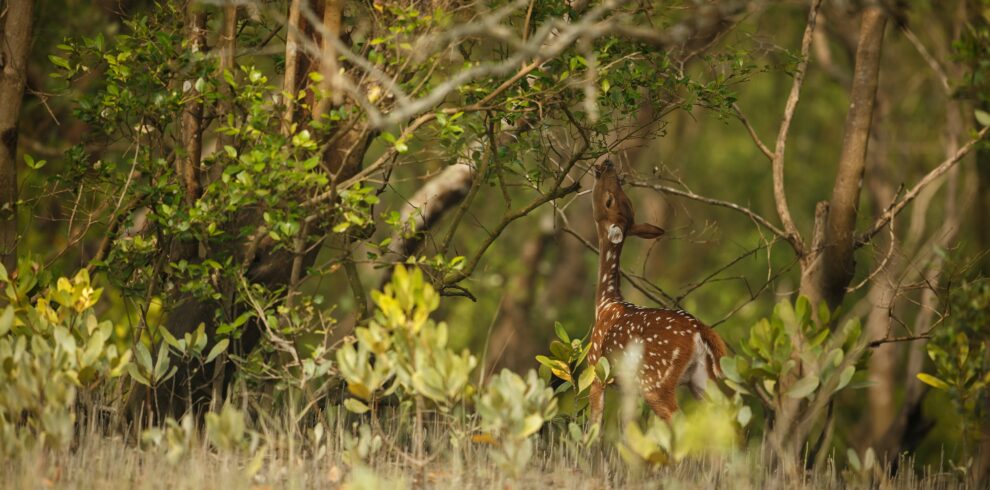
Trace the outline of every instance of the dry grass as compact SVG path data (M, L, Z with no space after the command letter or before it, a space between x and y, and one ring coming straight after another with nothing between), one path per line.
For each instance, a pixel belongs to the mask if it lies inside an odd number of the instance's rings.
M443 489L488 488L562 488L585 489L622 488L673 488L793 489L887 488L924 489L967 488L955 475L945 472L902 472L890 478L885 470L855 474L837 469L833 461L813 472L790 479L774 472L762 459L759 446L724 457L685 461L655 470L632 470L619 456L612 443L600 442L590 449L579 449L564 442L563 434L551 428L541 432L530 466L516 479L502 474L488 456L488 446L446 427L433 427L428 431L426 449L434 458L420 466L385 442L367 461L355 462L346 437L357 418L338 412L323 415L327 429L319 444L314 442L313 424L293 437L270 421L256 432L259 443L254 450L219 451L196 431L184 454L171 462L167 458L168 447L143 447L135 441L92 427L82 430L75 448L56 451L40 451L0 464L0 488L157 489L373 488L425 487ZM401 424L395 422L382 430L390 435L402 432ZM408 447L408 441L397 440L390 444Z

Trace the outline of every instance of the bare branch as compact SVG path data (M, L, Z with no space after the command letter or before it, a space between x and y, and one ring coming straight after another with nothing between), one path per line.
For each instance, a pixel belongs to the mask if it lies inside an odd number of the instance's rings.
M889 238L890 242L888 250L881 262L870 274L859 283L854 286L847 287L847 293L852 292L862 287L874 279L879 273L885 269L890 260L893 255L897 241L895 230L895 221L891 219L889 229ZM900 194L895 192L895 199ZM894 206L892 202L890 206Z
M765 218L750 209L731 202L716 199L698 195L692 192L658 184L654 184L643 181L632 181L627 184L636 187L649 188L659 192L666 193L683 197L701 202L734 210L744 214L760 225L768 229L776 235L784 239L788 239L787 233L772 224Z
M581 183L577 181L565 187L563 183L570 171L583 156L589 145L586 140L582 140L572 154L568 161L563 167L556 178L549 192L536 198L523 208L513 212L507 212L501 221L487 236L473 256L468 259L462 270L449 272L443 279L443 284L448 285L456 283L464 279L470 275L483 255L505 228L514 221L527 215L544 204L577 191Z
M679 302L684 300L687 296L707 283L723 272L727 270L747 257L754 256L758 252L765 249L769 249L778 239L765 242L754 248L749 250L733 259L710 273L700 280L686 288L676 299ZM745 282L745 278L737 278L735 279L743 279Z
M784 158L789 129L798 101L806 72L809 56L809 52L819 10L823 0L814 0L810 9L807 23L802 40L801 49L801 57L794 75L794 80L785 107L784 115L778 133L772 160L773 186L775 205L786 234L785 238L790 242L799 256L803 256L805 252L803 241L794 223L789 210L784 183Z
M579 38L598 34L602 31L601 26L595 30L597 21L626 0L614 0L605 2L589 11L574 23L569 24L559 20L545 22L526 44L532 49L520 49L505 59L495 63L481 64L456 73L440 83L424 96L401 105L387 114L376 126L383 127L403 122L439 104L451 93L468 82L484 77L501 76L511 72L528 58L535 54L536 58L532 64L539 64L558 55L568 48Z
M743 124L756 145L768 160L772 162L774 161L774 154L763 142L746 116L742 112L738 104L733 103L732 107L737 117Z
M414 253L421 242L421 233L429 229L447 210L466 196L476 173L470 162L458 162L445 168L438 174L423 185L406 203L400 212L400 216L403 226L394 233L388 250L400 260ZM403 234L415 231L413 236L406 238Z
M936 76L941 86L946 94L952 94L952 89L949 82L949 78L945 70L911 29L905 25L902 30L905 36L916 50L925 62L929 65Z
M557 187L554 191L536 198L523 208L517 211L507 214L499 224L490 232L477 251L467 262L462 270L449 273L443 280L444 284L447 285L458 282L462 280L470 275L485 252L506 227L514 221L527 215L537 208L546 203L577 191L579 187L579 183L575 183L565 187Z
M924 334L926 335L894 337L887 337L871 341L867 345L868 348L876 348L886 343L903 342L908 342L918 340L927 340L933 337L929 334Z
M674 46L684 46L689 48L695 46L703 46L725 29L725 25L731 22L731 19L745 10L749 2L741 1L708 3L697 9L696 15L691 16L683 22L661 31L645 27L616 23L610 26L611 34L647 44L657 49L668 49Z
M864 245L905 208L911 201L915 199L922 190L943 175L970 152L976 144L986 137L990 127L985 127L978 132L976 136L964 145L952 156L942 162L928 173L913 187L905 193L904 197L880 216L869 230L860 235L857 241L857 246Z

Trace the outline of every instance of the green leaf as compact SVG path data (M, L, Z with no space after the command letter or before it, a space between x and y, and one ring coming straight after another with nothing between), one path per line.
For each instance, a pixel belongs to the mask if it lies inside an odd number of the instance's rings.
M975 112L975 118L983 127L990 126L990 114L983 110L977 109Z
M786 396L793 398L804 398L812 394L816 390L819 385L819 379L817 375L812 374L803 378L797 382L786 392Z
M175 374L177 372L178 366L172 366L168 373L160 378L156 381L156 384L160 384L172 378Z
M0 336L4 335L10 330L13 325L14 315L14 309L12 305L8 305L0 316Z
M950 387L946 382L936 377L926 373L917 373L917 379L930 386L940 390L948 390Z
M354 398L348 398L344 401L344 405L347 410L356 414L363 414L369 411L370 409L366 404Z
M61 67L67 70L71 69L68 60L64 58L54 55L49 55L48 57L51 62L57 66Z
M861 470L862 466L860 459L854 449L850 448L847 451L847 457L849 464L854 470L859 471Z
M205 362L210 363L218 356L226 350L229 344L229 339L225 338L219 341L211 350L207 356Z
M553 355L556 359L565 360L569 360L571 352L570 346L558 340L553 340L550 346L550 350Z
M726 378L737 383L742 383L742 380L738 372L736 358L731 356L723 356L719 361L722 372Z
M543 355L539 355L534 359L542 365L546 366L546 367L550 368L554 367L554 360L549 358L549 357Z
M598 362L595 367L596 374L598 378L603 381L606 381L611 373L611 368L609 360L603 356Z
M232 87L236 88L237 86L236 82L233 75L229 70L225 69L223 73L223 77L226 82Z
M162 343L159 350L157 360L154 369L154 379L158 382L162 382L170 364L170 359L168 347L165 343Z
M570 338L567 333L566 330L561 323L557 321L554 326L555 332L558 338L565 343L570 343Z
M839 382L834 391L838 391L841 390L847 386L851 380L855 372L855 368L853 365L849 365L844 369L840 375Z
M525 438L537 432L542 427L544 420L542 416L538 414L530 414L524 421L522 431L519 435L521 438Z
M724 382L732 389L736 392L741 394L750 395L751 393L745 386L740 383L738 383L727 378Z
M46 160L35 160L29 153L24 155L25 164L31 169L38 170L45 166L47 162Z
M134 345L135 356L138 364L144 371L149 373L153 372L153 368L151 356L149 351L145 345L139 341Z
M752 411L750 407L744 404L740 409L737 415L737 420L742 427L747 426L750 421L752 417Z
M582 392L586 389L591 385L595 378L595 370L591 367L587 367L582 373L579 377L578 382L578 391Z
M184 354L184 348L178 341L166 328L162 327L158 331L162 337L165 343L179 351Z
M150 386L148 379L140 373L135 364L127 364L127 370L131 377L136 381L141 384L145 386Z

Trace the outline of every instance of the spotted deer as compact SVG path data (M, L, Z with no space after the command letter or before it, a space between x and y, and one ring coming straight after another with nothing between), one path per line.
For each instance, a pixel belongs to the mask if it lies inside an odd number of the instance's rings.
M599 271L596 298L596 313L588 358L592 366L602 357L621 353L634 343L640 343L642 355L638 379L645 400L659 417L668 420L677 409L675 387L686 384L697 399L703 395L708 378L720 377L719 359L726 353L725 344L715 331L682 310L647 308L624 302L620 289L620 257L625 238L631 236L652 239L664 235L664 230L651 224L635 223L632 205L622 188L616 171L609 159L594 167L593 216L596 224L599 247ZM596 378L589 391L592 422L601 422L605 386Z

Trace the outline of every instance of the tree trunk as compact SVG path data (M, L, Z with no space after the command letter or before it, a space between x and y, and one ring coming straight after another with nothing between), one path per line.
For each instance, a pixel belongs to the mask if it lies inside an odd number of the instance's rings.
M186 153L185 158L176 158L177 174L184 185L186 204L191 206L199 197L200 192L199 171L202 149L203 119L203 102L197 98L201 95L196 88L196 80L187 80L183 89L190 101L186 105L182 114L182 136L184 149ZM204 7L191 1L187 7L186 18L190 48L193 52L201 52L205 50L206 44L206 25L207 19Z
M802 271L800 292L817 305L823 301L833 310L841 304L854 272L855 230L861 181L864 171L879 75L880 56L886 17L881 7L870 7L863 10L850 95L850 106L845 126L842 148L831 200L817 204L810 250L803 250L798 246ZM806 402L785 397L774 414L774 425L767 438L786 474L797 475L805 443L811 428L808 424ZM795 348L792 357L798 367L782 380L778 390L785 391L804 374L804 362L797 355L804 347L800 336L794 336ZM794 229L784 195L782 174L775 176L775 192L778 211L786 229ZM791 112L786 112L785 121L779 134L774 163L775 172L780 173L783 144ZM816 7L821 3L815 3L811 15L813 19Z
M17 160L18 124L26 80L28 55L30 50L33 20L34 0L9 0L2 5L5 10L0 37L0 260L9 271L16 267L18 234L17 213L18 185L17 180Z
M237 74L236 63L236 41L238 14L238 6L234 3L224 4L220 36L218 42L219 55L218 80L225 80L224 73L229 72L232 78L236 78ZM234 106L233 100L228 100L221 103L218 109L219 113L225 116L232 113ZM233 136L221 133L218 137L218 146L222 148L233 143ZM217 164L211 171L209 178L210 183L220 178L223 168ZM235 96L232 87L221 81L223 95L231 99Z
M823 236L822 250L810 249L802 273L801 293L809 297L815 305L824 300L832 310L840 305L855 271L854 253L856 248L855 234L860 192L872 122L879 75L882 41L887 18L881 7L869 7L863 11L850 96L850 105L845 127L842 149L824 230L815 230Z

